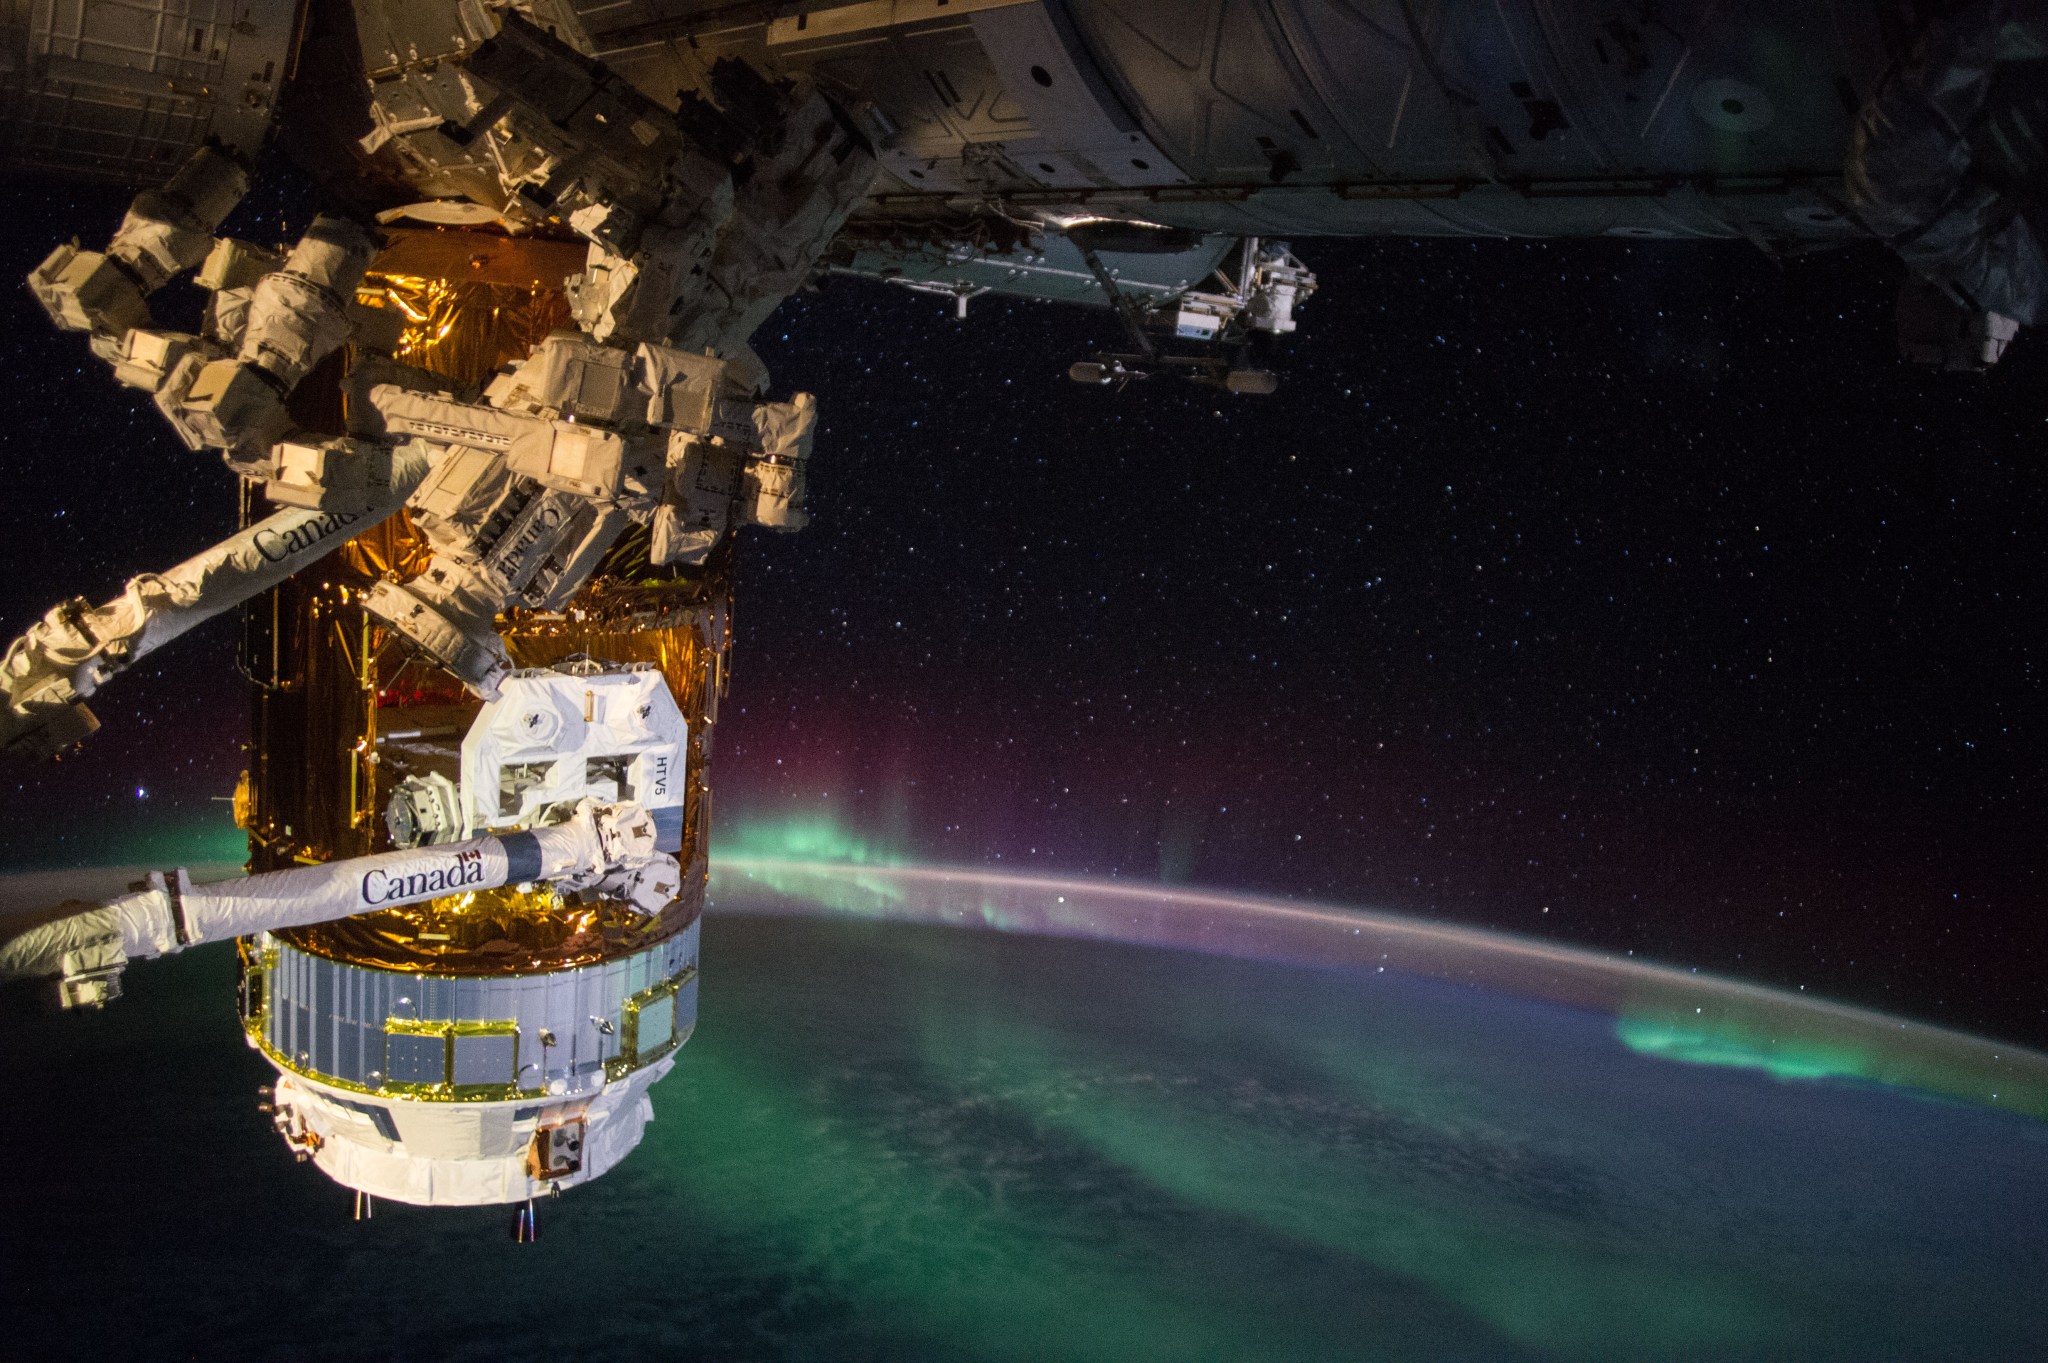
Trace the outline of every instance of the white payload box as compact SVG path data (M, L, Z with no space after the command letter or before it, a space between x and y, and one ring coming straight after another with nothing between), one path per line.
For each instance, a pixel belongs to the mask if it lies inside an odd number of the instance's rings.
M577 658L553 668L516 671L502 681L497 699L484 705L461 744L460 798L465 837L543 822L548 809L589 797L605 803L631 800L649 813L655 821L657 849L673 853L681 849L688 726L659 668L652 663L613 665Z

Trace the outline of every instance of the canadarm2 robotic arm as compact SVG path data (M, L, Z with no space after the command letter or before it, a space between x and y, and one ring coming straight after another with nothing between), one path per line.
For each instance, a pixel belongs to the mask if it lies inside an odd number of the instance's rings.
M280 511L168 570L132 578L120 594L96 608L80 597L58 605L10 645L0 663L0 749L32 756L52 756L93 732L99 725L83 701L116 674L205 621L235 607L335 550L346 538L394 513L429 471L425 446L409 443L383 453L381 489L365 508L351 513L299 508Z
M217 446L236 473L266 484L271 500L285 509L167 571L137 576L113 599L96 607L81 598L58 604L11 645L0 660L0 749L36 756L51 756L92 732L98 723L81 702L112 676L195 626L274 586L398 509L425 477L436 449L422 442L372 441L294 432L284 401L308 372L352 334L353 295L376 245L366 230L344 219L319 217L286 258L213 233L247 188L247 172L231 153L209 146L194 156L164 188L139 194L104 252L86 251L75 242L58 248L29 276L31 290L60 328L89 332L91 345L125 385L146 389L188 447ZM147 299L170 279L193 268L213 297L200 335L154 330Z
M64 1006L101 1005L119 995L119 974L130 960L169 954L199 943L320 923L453 894L543 880L569 890L596 890L626 901L644 914L657 914L673 900L682 882L676 858L656 850L655 819L635 803L602 804L586 798L560 823L453 842L276 871L195 887L182 869L152 875L132 892L99 905L64 905L10 938L0 936L0 978L57 976Z
M474 191L513 217L563 220L591 242L585 273L564 281L582 336L553 335L482 395L435 393L428 377L392 362L352 300L377 244L367 229L341 218L318 218L287 257L213 234L248 185L246 171L229 152L205 149L163 190L141 195L104 253L61 246L31 275L31 288L60 327L86 331L122 382L148 390L188 446L219 448L231 469L295 512L269 523L272 543L314 525L362 531L408 499L435 552L420 578L378 583L363 603L372 615L488 699L510 667L495 621L504 609L562 607L631 522L649 523L656 562L699 563L736 526L800 528L815 406L805 394L783 404L758 401L767 379L745 338L806 277L875 174L875 154L842 111L818 90L770 84L734 60L717 63L714 86L724 108L693 97L675 112L650 103L534 25L508 13L499 32L464 57L462 125L478 153ZM255 528L167 574L142 577L105 607L66 602L33 627L0 662L0 747L52 753L95 727L79 701L124 666L198 622L289 576L319 554L261 555ZM285 399L318 363L351 337L383 358L357 366L348 435L293 431ZM198 336L154 329L147 297L171 277L192 268L214 299ZM560 90L594 82L629 120L562 121ZM382 127L403 154L413 139L401 120Z

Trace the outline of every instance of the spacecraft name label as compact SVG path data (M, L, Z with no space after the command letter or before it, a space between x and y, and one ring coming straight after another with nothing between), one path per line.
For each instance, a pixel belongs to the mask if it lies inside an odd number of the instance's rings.
M391 871L372 869L364 873L361 884L361 900L367 905L408 902L486 884L486 866L481 852L472 850L458 854L453 861L438 865L414 866Z
M269 562L281 562L321 542L360 519L360 514L335 512L321 515L284 533L268 530L259 530L254 537L254 547Z

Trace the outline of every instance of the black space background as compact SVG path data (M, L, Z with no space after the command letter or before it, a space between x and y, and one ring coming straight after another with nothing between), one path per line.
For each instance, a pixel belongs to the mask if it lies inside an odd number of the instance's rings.
M2027 336L1990 378L1920 374L1893 359L1889 315L1895 268L1872 250L1773 264L1746 244L1301 242L1323 286L1276 357L1281 393L1249 400L1167 385L1110 395L1069 385L1064 367L1113 335L1106 315L981 299L964 326L938 301L845 280L791 302L757 338L780 392L809 388L823 405L807 532L743 545L735 683L722 719L715 779L721 844L772 845L772 829L801 820L910 858L1237 887L1382 907L1602 947L2048 1045L2039 835L2048 806L2040 709L2048 343ZM219 464L179 448L154 413L11 285L0 286L0 457L7 472L0 555L0 627L10 637L63 595L106 596L131 572L166 566L232 529L232 488ZM0 865L100 864L221 826L247 726L226 621L127 675L94 703L107 728L75 758L0 781ZM122 192L16 179L5 184L0 280L17 280L60 239L104 240L127 201ZM309 217L307 193L274 175L229 227L257 239L288 239Z

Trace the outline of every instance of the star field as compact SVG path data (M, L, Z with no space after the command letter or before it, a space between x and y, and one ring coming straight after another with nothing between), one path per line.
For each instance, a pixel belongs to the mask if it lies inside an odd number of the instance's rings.
M1105 318L982 299L963 326L926 301L838 283L788 306L761 343L780 384L813 388L825 403L809 531L748 546L737 679L721 742L721 817L809 807L927 858L1043 866L1329 897L1534 932L2038 1037L2035 823L2041 806L2038 713L2040 356L2021 345L1992 377L1918 374L1892 358L1888 264L1869 252L1776 265L1747 247L1600 243L1304 243L1324 284L1286 350L1273 399L1231 399L1182 386L1083 391L1061 377L1066 362L1113 340Z

